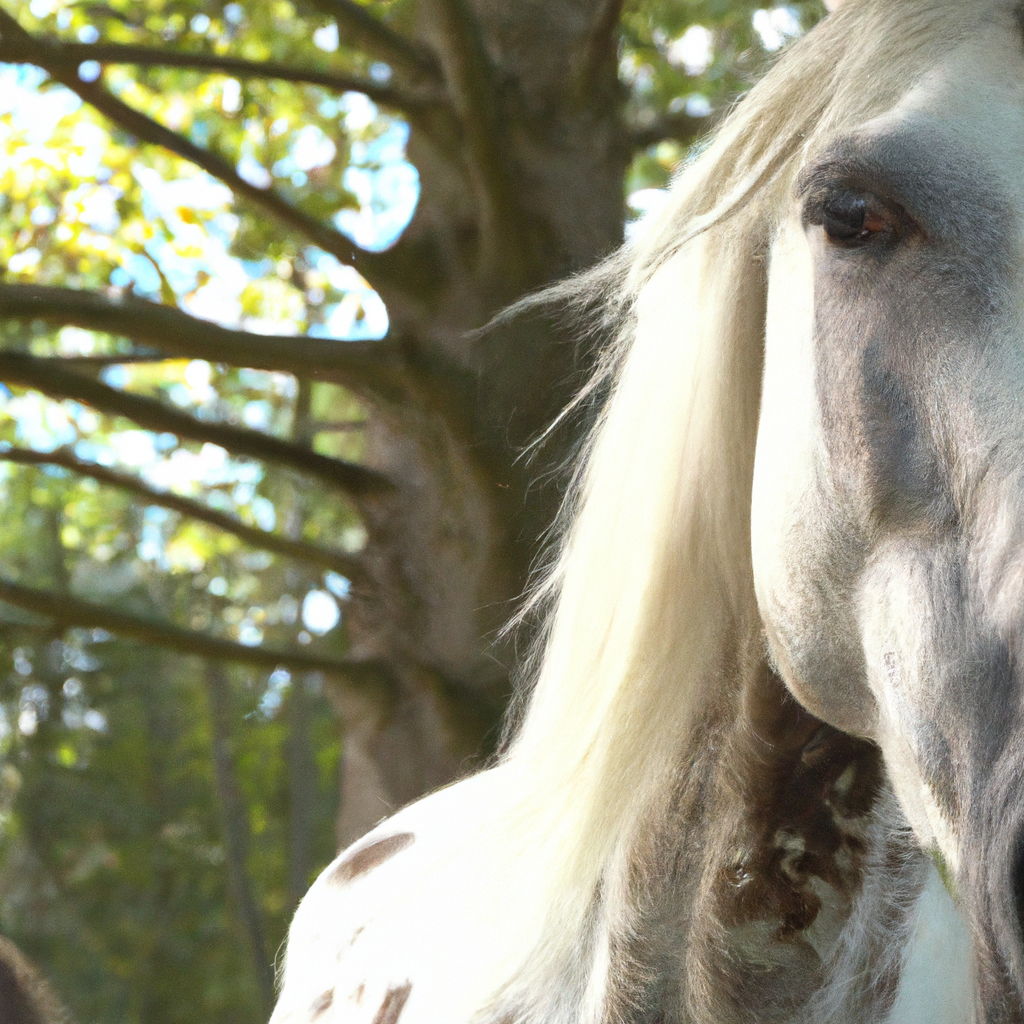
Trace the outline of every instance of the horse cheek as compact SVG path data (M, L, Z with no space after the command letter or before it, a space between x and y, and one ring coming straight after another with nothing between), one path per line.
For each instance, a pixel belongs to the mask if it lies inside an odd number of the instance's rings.
M860 559L850 557L839 499L826 469L829 463L822 426L820 385L816 355L820 342L815 309L821 282L816 279L813 251L797 218L793 217L781 231L772 252L766 330L765 371L754 471L751 534L755 589L771 658L789 690L808 711L842 731L869 736L874 718L873 704L864 683L860 647L849 605L849 576L855 572Z

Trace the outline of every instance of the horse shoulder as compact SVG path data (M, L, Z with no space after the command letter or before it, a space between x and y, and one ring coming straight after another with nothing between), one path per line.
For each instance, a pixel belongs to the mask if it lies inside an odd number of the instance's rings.
M492 991L487 952L493 924L479 919L475 894L482 885L494 889L492 880L481 883L482 864L472 835L486 805L493 772L485 772L421 800L388 819L342 853L321 874L297 909L288 938L279 1000L270 1024L438 1024L469 1024Z

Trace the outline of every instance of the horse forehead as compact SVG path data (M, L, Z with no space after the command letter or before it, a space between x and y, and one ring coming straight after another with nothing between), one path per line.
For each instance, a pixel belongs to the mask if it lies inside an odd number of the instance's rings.
M821 136L808 149L805 166L837 146L888 146L892 159L906 158L912 147L900 151L900 144L915 139L923 176L942 164L983 166L1000 181L1005 196L1024 209L1024 175L1021 171L1024 154L1024 3L1016 17L989 17L938 58L929 70L910 84L888 110L853 127L849 125Z

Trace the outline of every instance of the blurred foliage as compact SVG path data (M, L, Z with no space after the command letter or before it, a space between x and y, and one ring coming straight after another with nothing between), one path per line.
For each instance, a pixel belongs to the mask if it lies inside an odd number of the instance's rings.
M656 122L663 115L684 113L709 119L709 125L756 82L774 55L785 43L806 31L825 13L823 0L808 0L771 7L753 0L644 0L627 4L623 18L620 48L620 79L629 86L628 103L634 122L642 125ZM668 138L636 154L627 179L627 196L646 188L664 188L689 151L689 146L675 139Z
M47 968L82 1020L194 1022L198 1017L228 1022L255 1020L261 1011L249 953L228 899L222 826L212 778L210 725L200 666L148 653L142 658L128 645L97 632L73 631L60 640L35 631L16 646L0 641L0 658L10 667L0 687L7 714L2 732L0 870L0 927L20 939ZM287 770L282 758L285 724L269 694L281 697L281 689L238 672L233 679L235 753L254 840L247 867L258 884L271 953L284 938L286 903L284 854L288 816ZM319 770L315 851L318 867L330 859L338 744L333 716L318 697L313 732Z
M0 928L39 960L82 1023L256 1022L266 1009L227 879L224 822L212 765L213 728L204 666L93 630L62 630L0 605ZM357 273L233 199L228 189L183 160L130 138L30 66L0 66L0 244L1 279L134 294L254 331L352 338L381 337L388 323L381 302ZM0 463L0 574L37 587L78 595L237 641L345 653L347 580L254 549L232 534L157 507L67 470ZM307 213L334 223L365 247L384 248L396 239L415 207L419 180L404 155L408 129L400 117L353 93L178 69L109 67L102 82L124 101L227 158L249 181L274 186ZM46 452L60 446L273 532L355 553L365 544L366 532L352 508L281 470L136 427L127 420L0 385L0 443ZM636 0L623 14L620 68L633 122L642 126L679 112L713 119L749 86L776 48L822 15L818 0L767 9L747 0ZM320 678L230 669L231 748L251 840L245 864L263 919L268 955L282 942L288 912L289 832L293 818L288 708L299 686L312 702L306 740L317 774L310 877L332 856L340 740ZM341 44L329 20L312 2L198 0L7 0L5 7L31 32L68 41L137 43L352 73L386 83L390 69ZM0 324L0 347L41 355L110 357L97 372L112 387L159 398L199 416L307 441L326 453L357 460L363 456L365 411L349 393L328 383L301 385L292 376L192 362L118 363L131 346L118 336L38 324ZM641 211L687 153L686 144L668 139L638 153L624 185ZM366 6L399 30L410 30L415 0L367 0Z

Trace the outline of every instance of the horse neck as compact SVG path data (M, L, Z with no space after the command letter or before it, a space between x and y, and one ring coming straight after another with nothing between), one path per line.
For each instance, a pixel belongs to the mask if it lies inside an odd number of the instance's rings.
M887 1020L898 991L903 954L912 926L912 900L921 891L929 863L913 844L888 786L877 747L833 730L803 711L764 662L743 670L740 685L709 687L700 711L678 751L664 797L643 809L603 876L581 947L593 964L576 1020L719 1024L755 1020L762 1024Z

